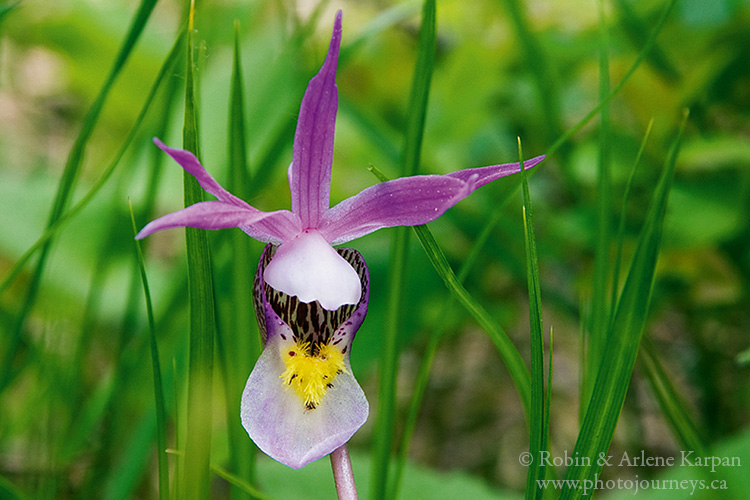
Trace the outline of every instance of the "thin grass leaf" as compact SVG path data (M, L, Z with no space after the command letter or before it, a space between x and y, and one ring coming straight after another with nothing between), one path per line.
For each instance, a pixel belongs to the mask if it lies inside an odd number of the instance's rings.
M517 389L525 410L528 420L530 412L530 374L520 354L513 344L506 332L493 320L491 316L471 295L464 287L453 271L444 254L426 224L412 227L430 262L448 289L458 301L475 319L488 335L497 348L503 359ZM390 180L384 174L372 165L369 170L382 181Z
M531 403L529 421L530 425L529 444L529 452L531 457L541 457L541 453L544 449L546 438L549 434L548 419L545 414L544 367L544 340L543 336L541 294L539 272L535 238L533 224L533 214L526 171L524 167L521 141L518 137L519 159L522 173L524 234L527 262L527 277L529 300L530 336ZM526 500L541 498L544 490L537 486L537 480L544 477L544 467L540 460L532 460L527 471Z
M84 449L92 434L96 433L96 428L101 425L110 403L117 389L117 382L114 369L100 376L97 385L86 398L73 416L72 426L60 437L62 442L52 446L57 453L57 459L64 464L72 461L77 453Z
M608 33L604 10L604 0L599 0L600 57L599 62L599 100L602 104L600 111L599 148L596 211L597 215L594 269L590 320L588 324L587 372L590 377L584 378L583 407L583 414L594 383L593 378L597 372L603 356L610 315L608 287L611 274L610 246L611 238L611 150L610 143L611 127L609 115L609 102L607 98L610 92L609 76Z
M451 296L446 300L441 319L437 322L437 326L430 335L427 348L421 358L421 362L418 370L403 432L397 461L393 471L393 478L389 498L396 500L400 493L408 452L419 414L431 371L432 363L445 330L446 321L454 312L455 299ZM484 245L490 236L496 224L502 216L502 209L510 198L509 196L502 200L498 200L499 205L484 227L466 258L461 265L457 277L458 281L462 283L476 262Z
M339 113L348 116L360 129L360 133L370 140L374 148L382 153L387 160L398 163L402 154L398 146L398 137L387 124L375 120L352 102L346 95L339 95ZM356 38L340 49L339 64L343 65L360 49L374 37L380 33L409 19L420 9L422 2L411 0L393 6L385 10L374 18L357 34Z
M408 244L408 235L400 228L395 228L391 247L388 290L385 321L378 368L379 383L378 408L375 423L375 432L372 450L373 456L372 465L371 498L385 500L388 489L389 463L393 446L395 421L397 362L398 357L397 340L403 312L402 303Z
M695 451L697 455L705 456L707 448L698 426L693 419L690 411L665 370L657 349L647 334L643 340L641 354L638 359L639 365L649 384L672 431L684 450L690 450Z
M678 0L669 0L669 1L646 42L636 58L632 65L604 101L602 101L574 126L557 139L548 149L546 154L550 156L559 149L573 136L579 131L595 116L599 113L603 106L610 102L621 90L650 52L655 43L657 37L665 25L667 20Z
M531 28L531 23L528 19L525 12L525 3L521 0L504 0L514 29L524 55L523 60L524 64L528 66L533 76L541 109L544 114L544 122L546 126L544 130L545 142L550 143L564 132L561 112L560 95L557 83L560 79L555 75L541 44L534 35ZM561 172L568 190L575 190L576 183L568 167L568 162L561 162Z
M436 5L434 0L424 0L422 14L422 20L418 37L417 55L407 115L406 130L402 162L402 176L412 176L417 174L419 167L430 86L434 66L436 46Z
M137 496L139 484L146 469L151 462L150 449L153 445L153 441L157 423L151 414L146 414L134 425L131 421L127 427L128 438L117 460L111 468L104 481L96 481L96 487L102 491L102 498L109 500L128 500ZM80 498L90 498L97 495L93 493ZM166 454L162 450L159 455L165 455L163 460L166 464Z
M216 465L212 464L210 465L211 471L225 480L233 486L241 491L251 498L254 498L258 500L274 500L274 497L267 495L239 476L235 475Z
M21 1L20 0L14 3L0 5L0 26L6 15L8 14L20 5Z
M62 435L68 453L78 455L90 440L93 433L101 432L101 438L96 441L91 465L80 489L79 498L89 498L102 488L101 483L104 479L105 498L130 498L149 459L148 449L152 444L157 431L157 420L150 414L142 420L137 432L133 433L128 419L110 418L117 413L118 396L127 393L135 381L139 381L141 372L140 362L145 344L137 343L141 347L133 350L135 329L134 322L129 316L136 315L129 310L134 308L138 282L142 278L136 274L131 281L130 289L126 296L126 309L120 326L114 334L116 341L115 364L110 377L111 382L99 399L92 398L84 400L85 407L91 407L94 411L88 419L73 415L69 432ZM113 211L112 221L109 225L113 232L104 241L96 267L90 293L89 319L85 320L79 345L90 346L91 331L96 331L94 317L106 278L112 263L113 251L109 242L114 241L121 228L117 209ZM72 366L71 383L79 383L80 365L86 361L82 354ZM164 482L167 486L166 457L160 457ZM127 182L128 175L119 177L118 185ZM110 198L117 205L122 196L115 195ZM138 272L137 262L133 271ZM86 396L82 392L81 400Z
M63 171L47 223L48 228L52 226L62 214L68 204L81 167L86 146L100 115L111 89L122 70L145 26L157 1L155 0L142 0L123 44L120 48L110 71L94 102L85 117L79 133L75 140ZM39 258L29 281L27 292L11 329L6 351L0 362L0 392L7 386L12 368L12 361L20 344L26 318L34 305L52 243L51 237L42 246Z
M209 475L212 411L212 382L214 341L216 330L213 277L207 236L205 231L189 227L185 228L188 277L190 329L189 344L187 423L183 484L182 493L186 499L208 499L210 494ZM189 14L184 123L183 128L183 148L199 156L197 123L193 71L193 33L195 6L192 0ZM184 203L186 207L203 201L203 191L194 177L184 172Z
M102 432L101 438L96 440L93 450L87 450L93 457L86 479L80 487L80 496L85 498L101 486L95 483L106 477L108 481L120 482L124 485L132 485L133 477L116 477L119 472L111 465L116 462L144 463L142 459L135 457L125 457L118 444L119 430L118 420L106 416L116 412L118 396L127 391L137 356L131 356L135 331L134 321L129 318L137 296L139 276L132 274L129 291L122 294L126 307L119 326L110 333L114 341L113 358L119 361L112 367L109 388L99 393L100 399L90 398L86 390L86 382L82 381L80 368L89 361L86 356L96 344L97 318L100 317L105 286L111 277L114 262L119 257L118 250L126 247L114 246L122 230L120 212L123 186L128 182L130 170L126 170L116 181L114 193L108 200L109 207L100 216L108 221L106 235L102 240L96 256L83 315L83 319L72 362L68 366L68 373L62 383L66 390L62 391L72 402L72 406L94 409L89 418L82 418L78 412L69 415L70 420L67 431L59 434L62 444L62 460L66 462L87 449L93 433ZM137 274L137 263L132 270Z
M8 480L6 478L0 477L0 497L4 499L11 500L26 500L29 498L20 491Z
M138 240L136 250L137 258L132 260L133 268L125 311L120 329L122 340L142 329L140 322L143 308L142 301L146 300L147 323L149 332L146 338L150 354L155 410L154 416L149 415L136 434L131 437L129 426L121 424L114 429L119 432L104 438L101 445L120 450L123 441L128 444L117 459L119 464L115 467L105 467L100 476L106 476L107 498L130 498L146 465L145 459L150 463L149 447L156 445L157 468L156 481L160 500L170 499L169 474L169 457L165 455L168 417L165 410L164 381L159 361L160 357L156 339L156 331L165 333L166 329L156 327L150 293L143 263L143 254L150 240ZM139 220L150 219L155 206L159 183L164 164L164 155L160 149L152 147L147 150L150 165L145 195L138 210ZM158 125L154 133L158 137L164 136L173 115L172 110L179 96L177 78L168 78L162 91L162 103L157 111ZM126 386L123 390L143 390L135 387L131 381L142 380L143 368L141 364L146 346L140 342L141 335L137 341L138 349L135 356L129 355L122 358L130 361L121 363L119 378ZM130 210L134 237L138 224L131 204Z
M229 151L230 175L230 182L233 192L237 192L240 197L249 196L250 178L246 155L247 148L246 139L245 110L243 93L244 89L241 62L239 21L235 21L234 26L235 30L234 49L230 93L228 130L229 138L228 147Z
M167 457L165 453L167 446L166 438L167 432L166 414L159 355L151 296L140 241L135 239L136 253L143 289L149 329L149 335L156 416L157 454L159 500L165 500L169 498L169 473ZM137 233L137 228L131 203L129 205L134 238Z
M648 38L648 24L639 18L630 2L626 0L616 0L616 4L622 15L619 17L619 21L630 38L638 46L642 46ZM659 71L662 76L671 82L675 82L680 78L680 73L671 62L665 51L656 43L649 52L647 59L648 63L654 68Z
M445 321L440 321L437 328L430 334L428 345L422 356L409 406L397 459L392 472L392 478L388 498L395 500L399 498L409 447L413 436L422 402L427 386L432 365L440 342L445 332ZM442 319L446 319L453 310L453 300L447 302L443 309Z
M222 363L222 371L224 378L228 431L230 443L230 469L250 483L255 482L255 461L256 449L240 424L239 414L240 402L248 367L258 358L260 351L259 337L254 325L254 319L250 307L233 307L229 326L224 335L217 336L217 345ZM242 73L240 51L239 21L235 21L235 37L234 56L230 94L228 136L230 176L229 189L240 197L249 198L250 184L246 156L245 126ZM235 231L231 238L232 257L230 262L232 277L232 301L236 304L252 304L252 291L253 261L250 240L243 232ZM232 498L249 499L247 491L234 485L232 489Z
M403 300L403 281L405 275L409 235L405 228L397 228L394 232L391 254L390 278L387 310L379 368L379 401L374 438L371 488L371 500L383 500L389 490L388 481L388 472L394 437L396 377L398 353L396 340L399 335ZM417 55L407 116L404 147L402 157L401 172L404 177L418 173L430 85L434 63L436 45L436 9L435 0L425 0L423 4L422 20L418 37Z
M544 421L544 432L541 450L549 451L550 431L550 420L551 398L553 374L553 345L554 329L550 327L549 342L549 355L547 381L547 391L545 400ZM554 479L553 470L544 465L542 472L540 470L540 477L544 477L550 479ZM555 498L555 493L552 488L547 488L542 493L542 498Z
M589 457L590 463L574 464L567 469L565 479L570 480L563 489L561 499L565 500L581 498L585 489L571 488L570 484L583 485L585 480L593 482L603 465L596 459L608 450L624 401L647 318L668 198L674 175L675 164L688 114L686 110L676 138L665 162L665 167L653 197L617 307L611 330L593 390L591 399L572 456Z
M485 331L496 346L503 359L517 389L528 418L530 414L530 377L529 372L520 354L504 330L494 321L490 315L469 293L460 283L450 267L445 256L432 235L427 226L414 226L413 229L431 263L448 288Z
M219 466L214 464L210 464L210 470L231 484L241 489L253 497L259 500L274 500L274 498L265 494L239 477L233 474ZM176 449L167 449L166 453L185 458L185 453Z
M674 434L685 450L694 450L701 455L705 455L705 446L704 441L683 400L669 379L664 369L658 354L648 335L642 341L642 354L639 358L640 365L663 412ZM620 218L617 235L617 252L615 260L612 293L612 303L615 303L619 289L618 280L621 262L625 228L625 216L627 202L635 175L653 126L654 121L652 117L648 125L627 181L623 197Z
M351 101L346 95L341 95L339 101L339 112L347 116L352 120L353 124L359 128L358 133L367 139L375 150L379 151L384 157L386 161L398 163L400 153L395 134L388 133L391 131L387 125L381 122L377 122L371 117L366 115L363 110Z
M25 265L36 252L51 240L59 229L83 210L109 180L140 130L142 124L165 77L171 73L180 53L185 30L182 29L159 71L139 114L117 153L97 181L81 199L48 227L44 233L16 262L0 284L0 294L5 292L22 270ZM149 189L155 184L150 183Z
M580 320L578 335L579 344L580 348L578 358L578 365L580 369L579 373L578 384L579 394L585 394L585 382L589 376L587 362L586 364L588 345L587 346L588 338L586 334L586 326L589 322L588 304L583 298L579 298ZM578 420L579 426L582 424L583 418L588 400L579 396Z
M613 306L616 302L619 289L619 277L621 265L624 240L627 201L630 193L635 175L653 126L654 121L653 117L649 122L638 152L635 159L624 190L617 233L616 246L616 254L613 269L613 281L611 293L611 302ZM614 316L614 308L611 315Z
M179 392L177 363L174 357L172 359L172 380L173 400L172 400L174 420L174 443L180 443L181 424L180 417L178 399ZM180 475L184 467L184 457L178 454L178 459L173 469L175 473L173 474L174 479L172 484L170 500L182 499L182 484ZM168 447L165 451L168 455L172 452Z
M409 19L420 10L420 1L410 0L409 1L401 2L380 12L373 18L369 21L367 25L356 34L356 38L352 39L347 45L341 48L339 59L340 64L345 63L358 50L370 40L382 32L392 27L400 24Z

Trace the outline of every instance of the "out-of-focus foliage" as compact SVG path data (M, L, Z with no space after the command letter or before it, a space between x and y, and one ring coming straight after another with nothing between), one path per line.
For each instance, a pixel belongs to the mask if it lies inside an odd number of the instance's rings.
M680 0L645 61L610 104L611 222L617 225L625 185L650 119L655 121L625 207L624 261L628 263L683 109L691 109L666 214L665 231L645 334L668 378L708 446L721 442L729 455L750 420L750 40L750 3L746 0ZM33 498L156 498L156 427L147 326L127 206L131 198L139 226L182 205L182 171L153 147L151 136L180 147L185 63L182 57L141 124L137 138L99 195L57 234L35 304L24 324L0 397L0 487ZM197 96L201 161L226 186L230 175L227 130L235 19L240 25L251 204L268 211L290 206L286 178L297 111L305 85L323 60L334 10L344 9L344 34L338 84L340 96L331 200L335 203L377 181L367 169L371 163L391 177L397 176L416 48L420 2L364 1L284 1L200 0L195 19ZM437 46L420 167L422 174L516 160L518 135L528 156L540 155L598 104L600 40L596 1L445 0L437 3ZM0 7L0 280L43 233L67 154L128 30L136 1L25 0L13 8ZM446 289L415 241L411 242L404 295L409 300L401 328L397 422L402 422L429 332L444 327L409 456L428 472L406 468L402 498L435 498L464 480L488 498L505 498L482 485L501 491L522 491L527 473L517 459L528 445L524 410L499 355L471 317L458 307L445 319ZM597 169L600 142L597 117L541 164L529 177L540 271L544 326L555 331L551 424L551 454L571 453L578 433L581 338L590 316L598 206ZM455 270L465 260L486 223L499 211L501 215L463 285L508 333L525 359L529 352L528 304L521 199L510 177L482 188L429 227ZM73 203L95 184L129 132L185 17L186 2L160 0L105 106L88 144ZM157 233L144 242L166 393L170 447L184 446L187 373L187 299L183 231ZM609 454L645 451L646 456L679 456L682 447L654 397L644 363L638 362ZM353 346L352 366L374 408L377 403L376 366L384 320L391 234L383 230L351 243L367 258L372 280L370 313ZM666 2L605 1L610 79L614 88L637 58ZM233 280L253 280L232 274L231 231L210 233L220 337L257 336L257 331L226 332L234 308L252 306L232 301ZM239 425L239 408L226 408L222 377L214 376L212 464L226 465L231 447L228 427ZM33 271L33 260L0 296L0 360L4 356ZM309 476L282 472L260 459L257 482L271 497L298 494L288 483ZM361 492L366 494L369 463L363 454L372 444L372 419L351 442ZM657 477L661 471L647 467L604 469L606 478ZM720 498L745 498L739 474ZM226 482L215 478L213 498L228 498Z

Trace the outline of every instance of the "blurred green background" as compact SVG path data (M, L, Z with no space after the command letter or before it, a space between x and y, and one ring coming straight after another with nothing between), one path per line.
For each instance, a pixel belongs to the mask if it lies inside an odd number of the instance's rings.
M156 96L131 145L100 193L57 234L32 308L19 325L34 267L34 258L0 295L0 477L0 494L14 498L156 498L156 429L147 326L128 206L133 202L138 227L182 205L182 170L152 145L154 135L179 148L185 68L181 56ZM746 0L680 0L643 63L610 104L608 140L611 151L611 224L618 224L627 180L650 121L654 124L625 205L624 259L630 256L683 108L690 110L670 200L645 340L694 421L704 442L722 449L749 450L750 391L750 3ZM227 127L235 20L239 20L251 186L248 202L266 211L289 207L286 173L301 95L326 53L334 10L344 9L332 194L334 204L376 182L369 164L396 178L415 57L421 2L379 0L315 2L199 0L194 32L201 161L220 182L228 182ZM603 42L596 0L446 0L438 2L437 52L426 123L420 172L435 173L517 160L517 135L527 157L542 154L599 103L599 58ZM0 26L0 279L7 277L23 253L43 234L67 156L122 44L138 2L123 0L27 0L2 4ZM455 306L446 323L442 313L450 296L414 239L410 247L399 362L397 422L402 423L429 332L445 327L411 446L402 495L407 498L516 498L525 487L526 471L517 458L528 446L526 422L518 396L493 344L464 310ZM553 454L573 449L579 425L582 342L591 309L598 205L599 117L595 118L537 167L530 183L540 267L545 329L554 328L551 434ZM505 329L525 358L529 351L528 302L520 192L514 179L503 179L476 192L429 226L455 269L461 265L489 220L497 220L464 285ZM136 122L143 103L185 17L186 2L160 0L112 91L88 142L72 198L74 204L98 181ZM146 264L153 296L173 449L183 432L187 365L187 298L183 231L172 229L145 240ZM352 366L374 410L377 406L377 363L385 311L391 232L386 229L351 243L366 258L372 277L370 311L352 350ZM677 456L683 448L663 414L639 358L610 453L646 451L646 456ZM613 88L633 65L667 2L613 0L604 3L610 79ZM259 457L258 483L274 498L331 498L330 473L318 462L297 473ZM232 309L252 307L232 301L232 282L253 277L231 275L230 230L210 233L216 279L219 324L230 350L233 336L256 336L258 331L226 331ZM221 467L235 443L240 408L226 408L223 379L215 376L212 462ZM373 417L351 441L357 477L366 498ZM660 469L604 470L611 477L660 477ZM749 480L733 470L729 494L742 499ZM216 477L212 498L229 498L227 483ZM249 375L255 360L238 369Z

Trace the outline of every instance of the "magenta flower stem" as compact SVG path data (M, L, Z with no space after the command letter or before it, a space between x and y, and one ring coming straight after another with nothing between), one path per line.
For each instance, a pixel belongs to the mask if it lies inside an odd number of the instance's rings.
M339 500L357 500L358 496L354 479L353 472L346 442L330 454L330 458L338 497Z

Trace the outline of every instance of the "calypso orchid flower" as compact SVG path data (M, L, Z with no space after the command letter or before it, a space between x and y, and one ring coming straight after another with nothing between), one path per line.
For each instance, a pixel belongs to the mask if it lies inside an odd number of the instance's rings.
M150 222L138 233L137 239L167 228L188 227L207 229L238 227L257 240L269 243L262 254L254 284L254 301L264 349L249 378L242 397L241 416L245 430L263 452L295 469L326 455L346 443L367 418L369 405L348 364L352 341L367 312L369 289L368 269L358 251L332 247L386 227L420 225L434 220L481 185L520 171L518 162L467 169L443 175L424 175L401 178L374 185L330 208L329 204L334 135L338 98L335 81L341 35L341 11L337 12L327 57L318 74L310 80L301 104L288 175L291 194L291 211L262 212L223 189L189 151L170 148L157 139L153 141L199 181L201 187L218 199L200 202ZM541 156L525 161L525 168L533 167L545 158Z

